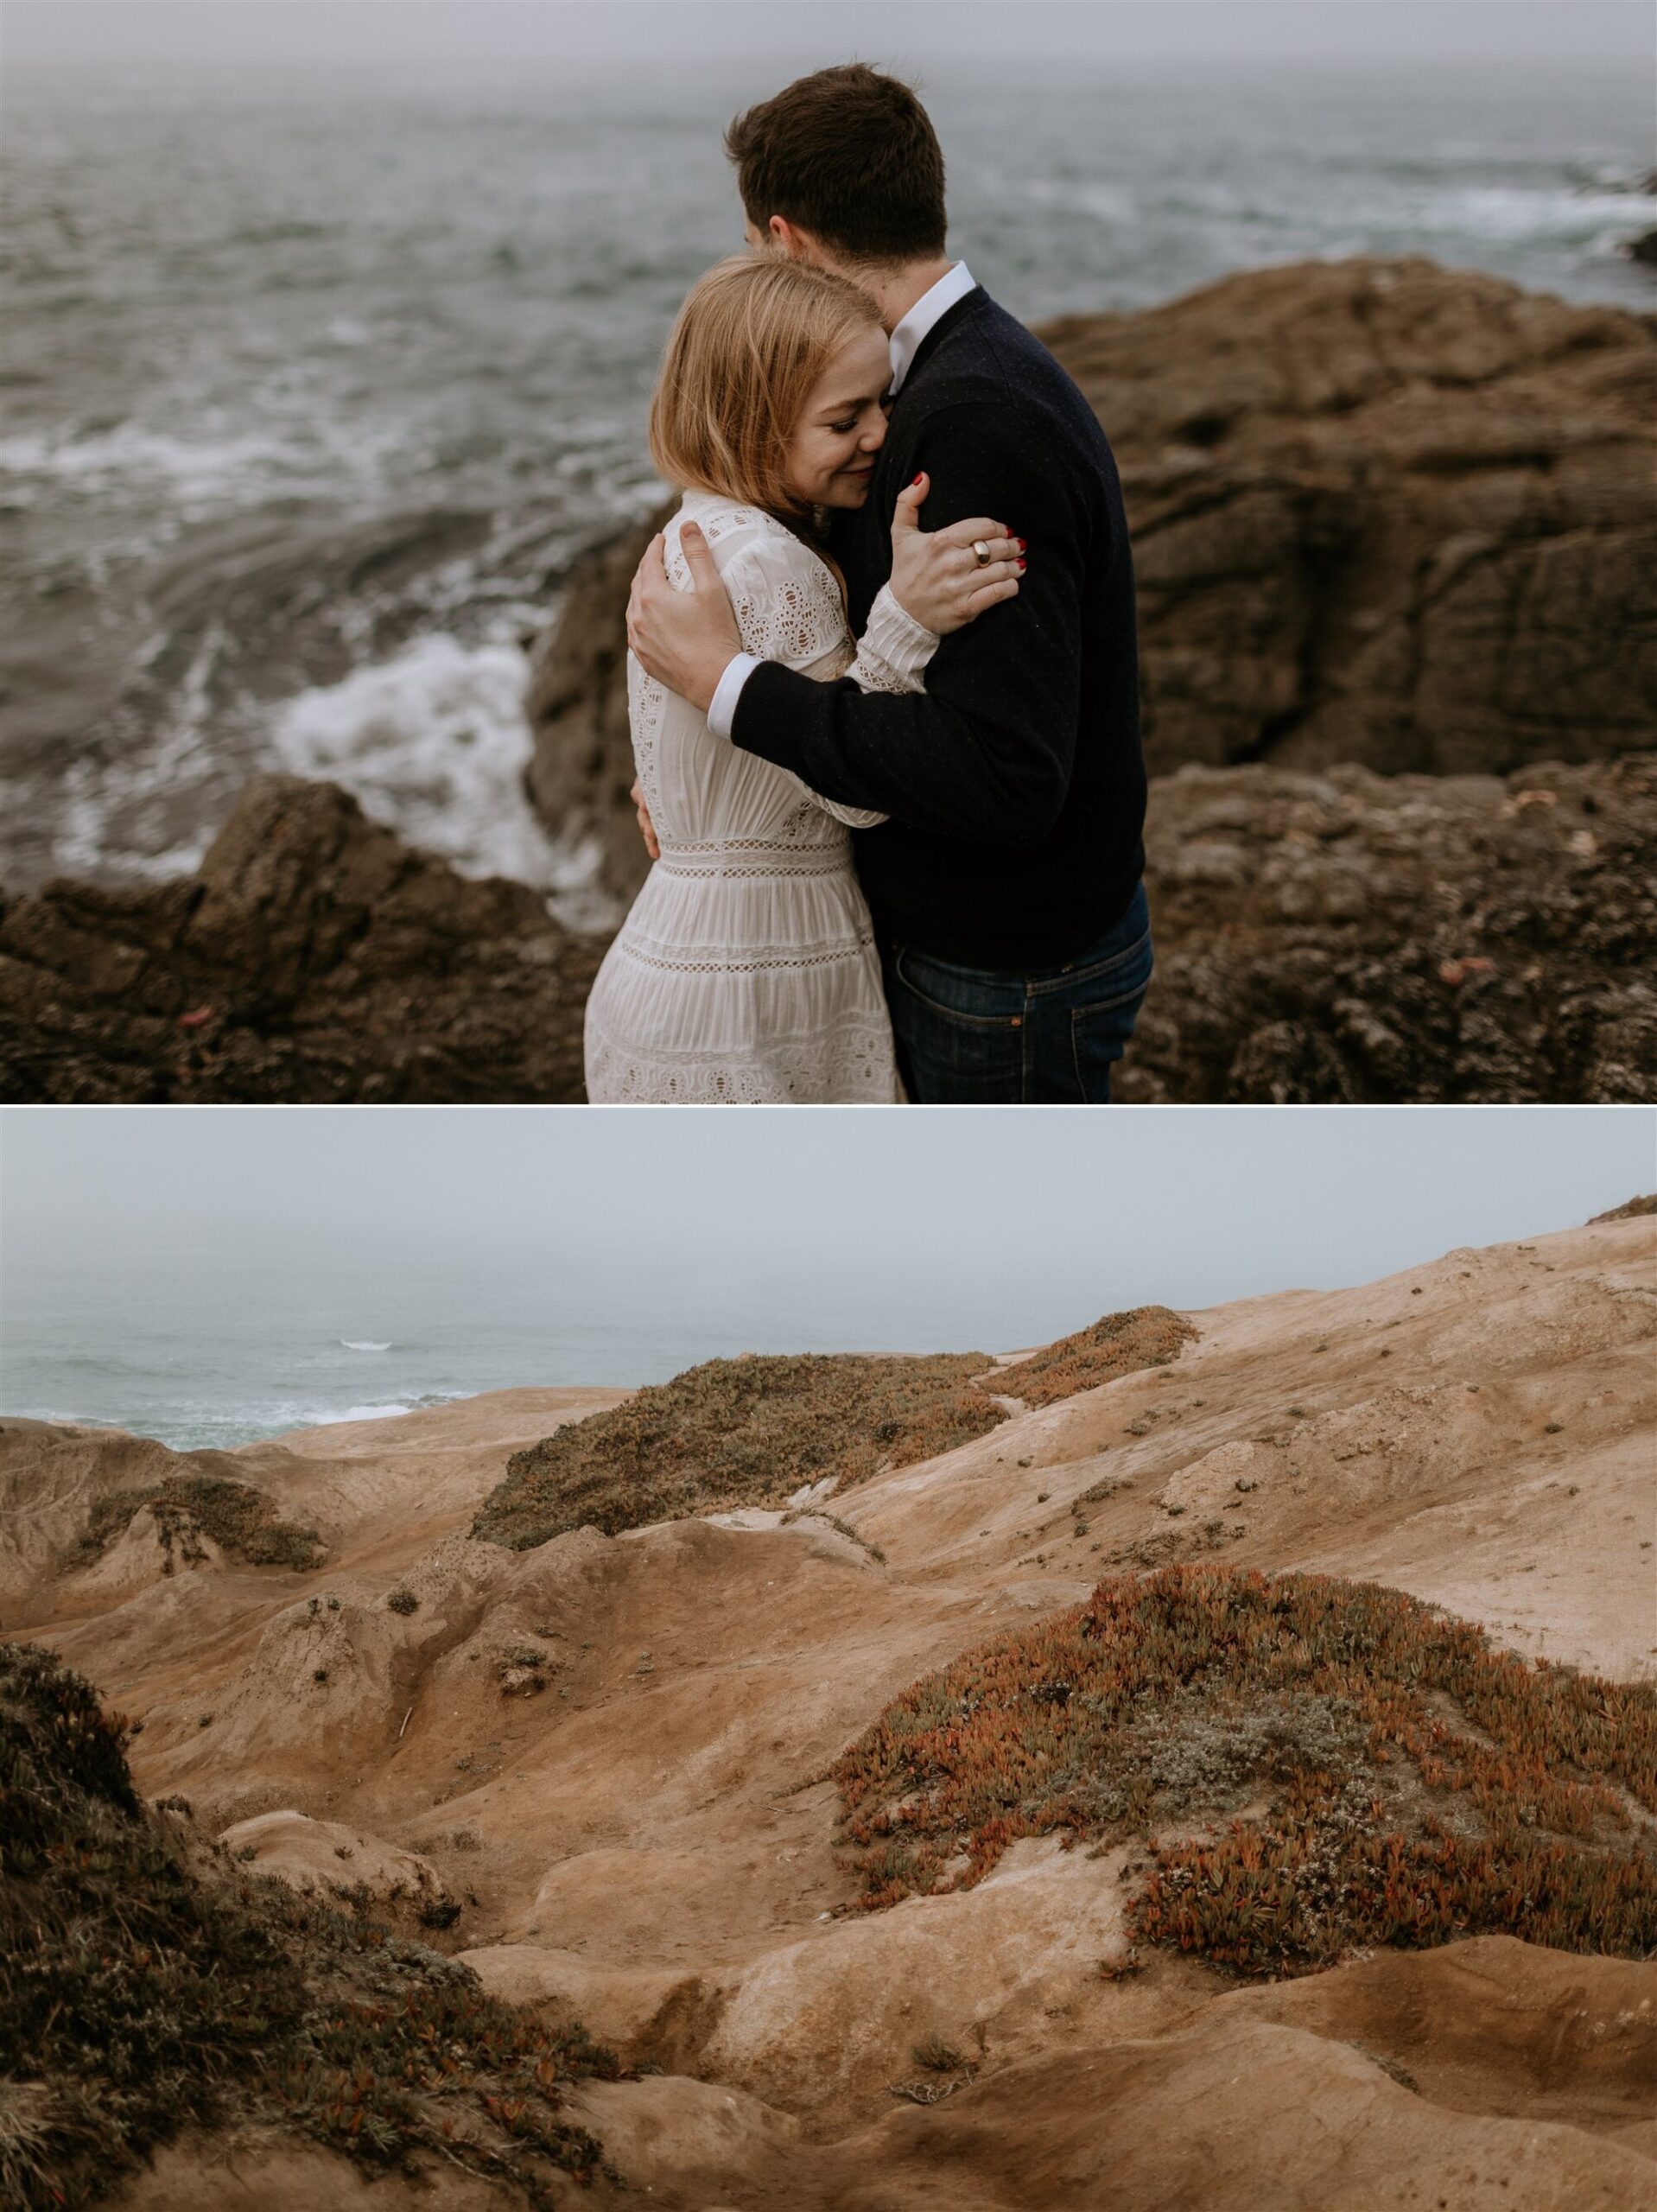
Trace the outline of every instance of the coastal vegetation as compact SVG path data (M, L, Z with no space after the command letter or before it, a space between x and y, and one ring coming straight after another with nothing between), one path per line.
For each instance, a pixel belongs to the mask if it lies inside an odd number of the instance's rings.
M1190 1566L1103 1580L1086 1603L968 1653L898 1697L838 1763L842 1843L871 1909L916 1893L973 1885L1018 1839L1056 1833L1098 1846L1134 1838L1144 1847L1130 1920L1138 1937L1255 1977L1315 1971L1367 1946L1419 1947L1492 1932L1557 1948L1645 1957L1657 1951L1657 1687L1616 1683L1495 1649L1482 1630L1396 1591L1332 1577Z
M280 1566L308 1572L321 1564L326 1548L316 1529L282 1519L269 1495L250 1484L219 1476L172 1476L152 1484L110 1493L94 1503L78 1547L81 1564L95 1560L127 1529L136 1512L147 1508L152 1515L165 1555L165 1573L174 1573L175 1557L187 1564L206 1556L200 1538L206 1535L225 1553L256 1566Z
M129 1724L103 1711L87 1683L37 1646L0 1643L0 2047L9 2055L0 2086L0 2200L25 2212L58 2212L92 2202L184 2128L238 2120L314 2138L371 2173L418 2170L430 2156L515 2186L524 2202L551 2212L556 2173L590 2177L604 2170L602 2146L559 2115L563 2086L586 2077L615 2078L619 2063L573 2024L551 2029L486 1994L469 1968L361 1918L320 1904L192 1842L187 1807L148 1808L136 1795L125 1757Z
M524 1550L586 1525L612 1535L665 1519L736 1508L784 1506L800 1491L828 1481L836 1495L882 1471L930 1459L991 1431L1009 1416L994 1395L999 1382L1027 1404L1044 1405L1133 1370L1165 1363L1197 1331L1166 1307L1147 1306L1110 1316L1003 1370L982 1353L911 1356L798 1355L712 1360L637 1393L621 1406L563 1427L509 1459L506 1475L473 1522L473 1536Z
M837 1491L851 1487L885 1468L912 1464L956 1446L1005 1421L1007 1413L973 1382L991 1364L987 1354L912 1357L839 1355L755 1356L706 1362L663 1384L641 1389L622 1405L562 1428L509 1459L505 1478L486 1501L473 1523L473 1535L517 1549L528 1549L584 1525L609 1534L666 1519L744 1506L781 1506L799 1489L831 1478Z
M1101 1318L1090 1327L1060 1339L1005 1370L1008 1389L1028 1407L1042 1407L1143 1368L1169 1364L1198 1333L1191 1322L1164 1306L1146 1306Z

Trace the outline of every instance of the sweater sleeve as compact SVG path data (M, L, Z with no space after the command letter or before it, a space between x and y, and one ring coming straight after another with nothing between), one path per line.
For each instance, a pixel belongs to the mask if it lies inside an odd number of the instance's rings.
M873 604L864 632L845 675L864 693L878 690L895 694L923 690L925 668L937 648L938 636L909 615L885 585ZM866 829L880 825L889 818L884 812L835 800L807 785L807 793L819 808L851 827Z
M1018 595L942 639L920 693L863 692L853 679L816 684L774 664L751 671L734 710L733 742L794 772L813 790L933 832L1008 845L1039 843L1062 811L1074 764L1081 671L1081 597L1089 522L1082 491L1067 480L1062 460L1013 404L974 400L941 410L924 424L913 460L932 477L925 515L929 529L980 514L994 518L1029 543L1029 565Z

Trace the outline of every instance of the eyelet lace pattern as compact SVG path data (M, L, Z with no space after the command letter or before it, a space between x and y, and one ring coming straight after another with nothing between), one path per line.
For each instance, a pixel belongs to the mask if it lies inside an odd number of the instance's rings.
M901 1096L870 919L852 868L848 826L873 826L885 817L821 798L792 775L712 735L702 715L648 677L629 656L629 699L635 758L663 852L600 969L587 1011L587 1090L595 1103L889 1103ZM849 638L837 579L816 554L767 513L692 493L668 531L667 575L678 588L690 588L677 525L693 517L702 526L731 599L746 650L825 681L849 674L864 690L918 690L936 641L883 592L858 645Z

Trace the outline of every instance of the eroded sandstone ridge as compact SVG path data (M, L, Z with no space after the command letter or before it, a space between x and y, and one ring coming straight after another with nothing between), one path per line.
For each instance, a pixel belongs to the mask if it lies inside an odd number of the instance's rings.
M1040 331L1099 411L1121 467L1140 584L1145 727L1151 772L1248 761L1302 768L1350 761L1382 772L1508 773L1535 760L1585 761L1657 745L1657 626L1647 580L1657 565L1657 509L1649 489L1649 422L1657 390L1657 318L1530 294L1500 279L1413 257L1308 264L1241 273L1150 311L1068 317ZM582 571L539 664L530 706L537 743L530 785L549 821L600 836L613 886L630 894L644 871L625 796L633 774L626 729L624 614L626 583L656 520L597 550Z
M1355 1288L1257 1296L1193 1314L1119 1313L1055 1347L1002 1355L976 1379L1003 1419L902 1450L896 1375L872 1404L851 1362L821 1362L828 1475L767 1505L716 1486L613 1522L479 1541L477 1516L522 1503L511 1466L565 1434L625 1482L645 1426L662 1468L705 1460L715 1394L746 1362L694 1370L674 1394L520 1389L213 1453L175 1453L112 1431L8 1421L0 1435L3 1637L45 1649L0 1664L0 1738L45 1749L15 1671L90 1722L47 1653L141 1727L89 1826L95 1853L30 1859L28 1797L0 1890L29 1969L0 1987L30 2062L0 2086L0 2159L153 2150L118 2212L219 2212L225 2202L340 2212L1382 2212L1448 2202L1458 2212L1643 2212L1653 2194L1657 2042L1657 1665L1649 1612L1652 1440L1657 1430L1657 1220L1641 1200L1584 1228L1443 1256ZM314 1531L321 1556L248 1547L232 1482L268 1502L261 1528ZM776 1456L757 1423L729 1447L787 1484L806 1430L789 1421ZM48 1771L108 1747L90 1726L55 1736ZM219 2014L205 2069L176 2046ZM276 1953L220 1952L257 1922ZM58 2206L23 2167L23 2205ZM209 2095L232 2052L235 2094Z
M581 1096L581 1014L601 947L562 931L529 887L498 879L473 881L366 820L354 798L333 785L276 777L251 785L194 876L154 887L123 891L61 881L0 906L0 1088L8 1098L62 1101L559 1101Z

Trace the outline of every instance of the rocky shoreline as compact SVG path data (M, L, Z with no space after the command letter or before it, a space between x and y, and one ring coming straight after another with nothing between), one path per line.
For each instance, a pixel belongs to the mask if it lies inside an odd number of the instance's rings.
M1042 333L1097 408L1119 457L1134 537L1141 608L1146 751L1153 778L1146 848L1161 967L1121 1093L1140 1100L1623 1100L1649 1096L1657 1037L1657 906L1644 860L1657 829L1657 510L1646 466L1657 367L1657 316L1581 307L1412 257L1248 271L1141 314L1066 318ZM333 786L269 779L248 788L196 877L131 892L60 882L0 905L0 1089L17 1099L573 1100L581 1096L581 1010L603 942L562 931L524 886L468 880L375 827ZM581 563L531 674L530 796L550 827L598 845L604 888L630 898L646 867L631 810L623 617L627 582L654 518Z

